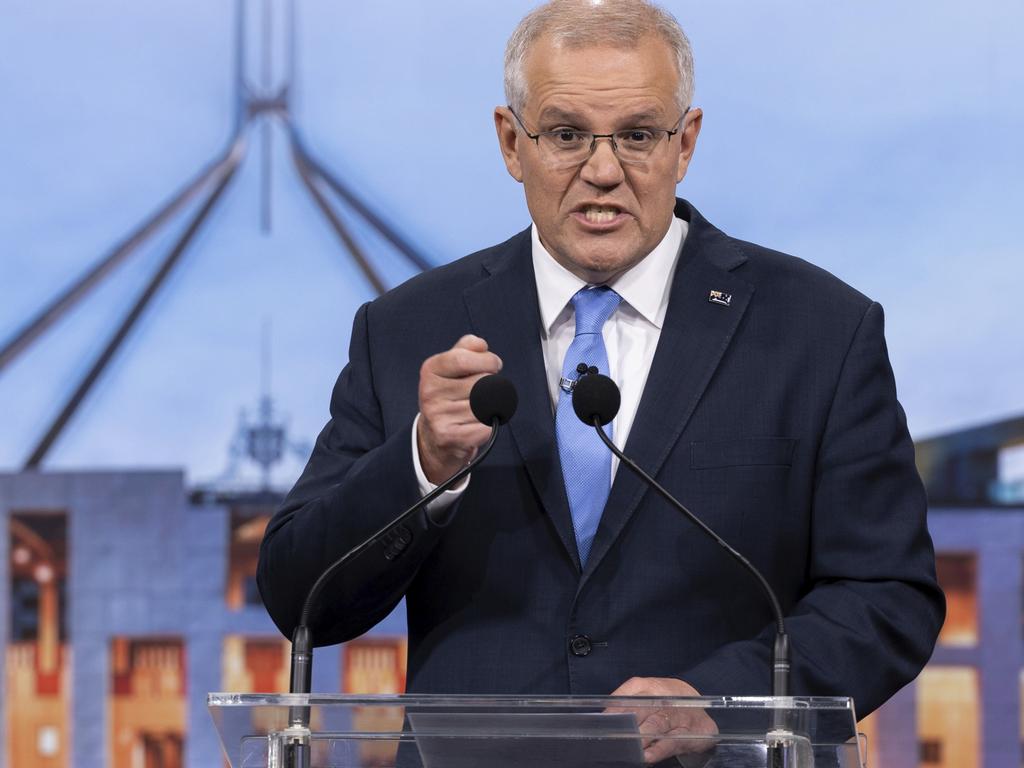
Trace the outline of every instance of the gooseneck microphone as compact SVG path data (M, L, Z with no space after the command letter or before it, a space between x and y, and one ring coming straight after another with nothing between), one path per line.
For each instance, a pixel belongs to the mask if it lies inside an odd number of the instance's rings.
M612 420L620 409L620 391L611 379L601 374L589 373L579 378L572 392L572 400L574 411L583 422L594 426L600 438L620 461L643 480L670 504L685 515L692 523L713 540L754 577L769 601L776 627L776 632L772 660L772 696L782 697L789 696L790 663L789 658L789 643L782 610L776 594L766 579L749 560L736 550L614 445L601 428Z
M290 694L310 694L313 653L313 637L310 625L313 611L318 606L320 595L332 576L359 555L391 534L410 517L457 483L473 470L488 454L495 443L501 426L507 423L517 410L518 398L514 385L506 378L496 374L483 377L474 384L469 397L471 410L477 420L492 427L490 437L469 463L420 499L393 520L348 551L324 569L308 592L302 608L299 622L293 631L290 676ZM292 706L289 713L289 729L294 735L288 737L285 764L291 768L309 768L309 706ZM389 545L400 552L409 543L400 536Z

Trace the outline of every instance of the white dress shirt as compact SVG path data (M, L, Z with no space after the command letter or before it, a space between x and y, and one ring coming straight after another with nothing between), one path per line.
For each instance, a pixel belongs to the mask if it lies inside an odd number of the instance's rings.
M623 298L602 329L610 368L608 374L620 389L621 403L619 411L612 423L614 445L623 449L637 411L667 311L671 284L681 246L687 231L687 222L674 217L665 236L651 253L608 285ZM559 384L565 355L575 335L575 321L571 298L587 284L553 259L542 245L535 225L532 229L532 250L542 326L541 340L553 412L559 397ZM618 459L612 456L612 478L618 466Z
M621 449L625 446L642 395L667 311L671 286L680 251L688 230L688 222L674 216L667 233L651 253L608 285L620 295L622 300L602 329L610 368L609 375L620 389L621 403L619 411L612 423L614 444ZM575 320L571 299L586 283L557 262L545 249L535 225L531 228L533 261L541 320L541 340L553 416L559 395L559 384L565 354L575 335ZM416 437L418 417L412 431L412 448L414 464L421 494L425 494L437 487L426 478L420 462ZM465 487L465 480L458 490L449 490L430 505L432 510L442 509L454 501ZM611 469L613 479L619 462L613 455Z

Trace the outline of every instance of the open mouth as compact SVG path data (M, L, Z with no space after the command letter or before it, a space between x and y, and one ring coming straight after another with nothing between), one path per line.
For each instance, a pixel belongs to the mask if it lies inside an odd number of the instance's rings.
M577 217L589 224L596 225L607 225L615 222L626 215L622 209L614 205L602 204L587 204L579 207L574 213Z

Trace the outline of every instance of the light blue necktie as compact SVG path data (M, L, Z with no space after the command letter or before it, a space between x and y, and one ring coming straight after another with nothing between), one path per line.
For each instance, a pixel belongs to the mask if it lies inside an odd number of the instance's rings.
M607 353L602 335L602 327L621 301L621 297L607 286L580 289L571 299L575 314L575 336L568 349L563 362L559 398L556 410L556 432L561 464L581 565L585 565L610 490L611 454L596 433L593 426L584 424L576 415L572 406L571 388L579 375L578 366L596 367L601 374L609 375ZM604 429L611 439L613 426L609 423Z

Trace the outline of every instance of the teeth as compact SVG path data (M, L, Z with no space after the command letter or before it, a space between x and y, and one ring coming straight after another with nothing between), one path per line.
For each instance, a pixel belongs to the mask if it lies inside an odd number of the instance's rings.
M589 206L584 211L585 218L589 221L595 223L606 223L612 221L618 213L617 209L609 207Z

